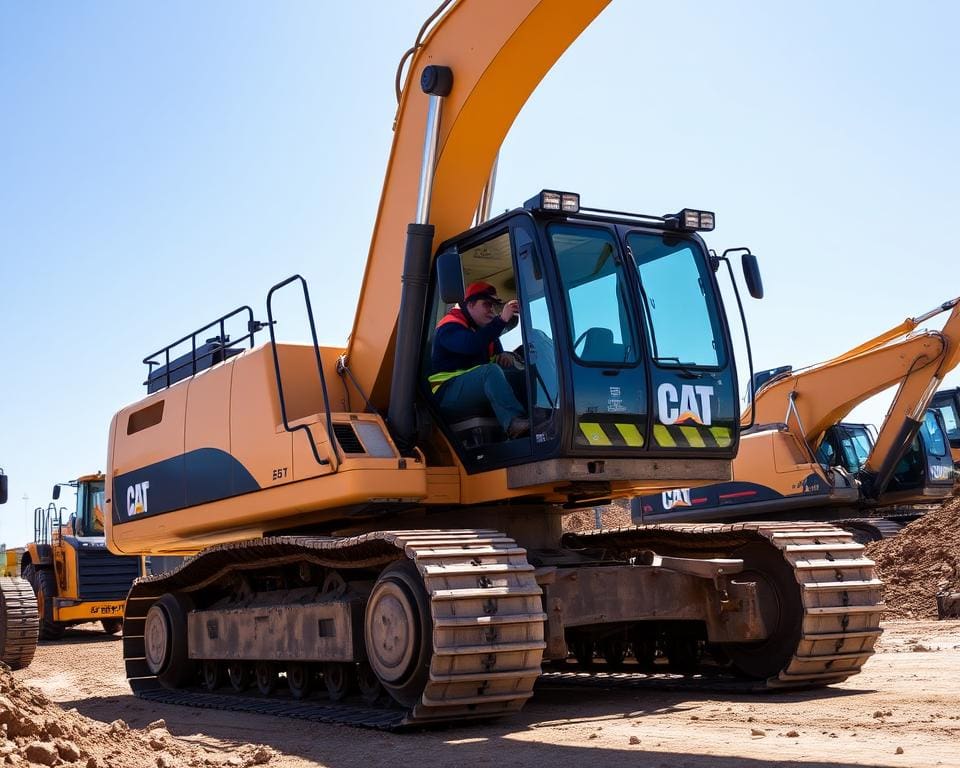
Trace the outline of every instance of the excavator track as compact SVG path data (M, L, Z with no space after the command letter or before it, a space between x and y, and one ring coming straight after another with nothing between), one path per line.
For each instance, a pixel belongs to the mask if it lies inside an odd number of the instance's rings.
M39 619L36 596L29 582L21 578L3 576L0 580L0 661L15 670L27 667L33 659L38 641Z
M213 547L170 573L142 578L133 585L127 603L124 626L124 653L127 676L136 696L166 703L278 715L316 721L392 729L467 719L494 717L519 710L532 695L545 647L541 592L524 549L499 532L484 530L454 531L428 530L372 533L345 538L274 537ZM429 604L432 644L428 679L418 701L407 709L395 704L384 707L237 694L225 695L197 690L164 688L146 664L144 629L147 610L163 593L189 590L212 582L231 569L268 567L273 564L303 560L334 569L382 567L407 558L417 567Z
M864 557L862 545L855 542L850 533L828 524L807 522L745 523L731 524L672 524L627 527L607 530L565 534L563 541L565 546L603 550L617 558L629 557L643 549L654 549L659 555L735 557L737 548L763 543L789 566L795 582L794 604L801 613L800 617L790 616L797 628L789 642L793 646L778 673L765 677L761 685L769 689L818 687L836 683L858 673L874 651L875 644L882 632L879 623L883 612L882 583L876 576L874 562Z

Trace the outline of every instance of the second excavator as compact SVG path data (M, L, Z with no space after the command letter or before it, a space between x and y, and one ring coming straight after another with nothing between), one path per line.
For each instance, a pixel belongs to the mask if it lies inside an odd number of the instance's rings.
M265 711L390 727L485 718L516 711L531 697L544 661L599 655L618 665L629 643L638 663L693 673L709 665L751 677L759 687L807 687L840 681L859 671L879 635L880 581L850 535L823 523L640 527L611 533L562 535L563 511L647 491L726 480L740 440L736 369L716 273L731 263L710 253L699 233L714 229L714 213L690 207L664 217L588 207L572 192L546 189L502 216L488 216L496 157L515 115L552 64L606 4L601 0L464 0L443 5L417 38L395 120L395 135L353 331L346 347L279 343L274 299L279 291L299 290L313 319L305 280L296 276L270 289L265 321L243 307L148 357L147 397L117 412L110 429L107 481L107 539L115 553L193 556L168 573L139 579L128 594L123 622L127 676L136 694L162 701ZM509 368L512 393L487 395L510 400L513 417L441 398L450 381L486 365ZM478 341L480 364L438 370L437 338L450 322ZM763 293L754 255L739 248L752 295ZM246 332L230 341L225 327L239 318ZM271 341L256 345L253 336L264 328ZM480 317L471 297L488 302ZM309 705L320 687L323 707Z
M948 441L951 428L956 432L952 391L933 393L960 359L960 299L952 299L915 318L909 318L881 334L828 361L795 371L787 366L758 373L754 379L753 413L743 416L744 427L752 417L757 422L744 433L731 481L693 489L679 488L642 497L635 505L634 517L647 522L770 519L813 519L837 521L866 541L890 535L932 503L945 498L953 492L955 472ZM874 436L867 425L841 422L854 407L891 386L897 388L885 419ZM918 330L922 325L945 315L940 330Z

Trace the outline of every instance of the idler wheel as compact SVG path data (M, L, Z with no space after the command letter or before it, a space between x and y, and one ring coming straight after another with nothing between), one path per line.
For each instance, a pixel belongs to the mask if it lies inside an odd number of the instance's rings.
M794 652L802 632L803 605L800 589L791 567L772 546L758 542L747 544L728 556L744 559L744 570L733 578L738 582L756 582L761 614L770 635L764 640L751 643L723 644L723 649L729 657L734 668L743 675L753 678L765 678L775 676L786 666Z
M179 688L189 683L196 673L196 663L189 658L187 643L187 615L193 607L192 601L184 595L167 593L154 603L149 609L145 618L144 631L144 646L147 665L163 685L169 688Z
M433 651L429 598L419 573L411 560L392 563L381 573L370 595L366 608L364 633L368 661L375 675L394 699L407 708L418 704L428 679L430 661Z

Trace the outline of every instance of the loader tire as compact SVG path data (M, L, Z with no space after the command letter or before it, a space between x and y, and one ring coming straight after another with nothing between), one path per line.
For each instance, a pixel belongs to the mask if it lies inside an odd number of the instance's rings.
M39 640L54 640L59 639L63 636L66 626L53 620L53 599L57 592L55 575L52 570L44 568L38 568L32 564L23 567L23 576L33 588L37 601L37 608L39 615Z
M123 624L123 620L118 618L112 619L102 619L100 622L104 632L109 635L115 635L121 631Z

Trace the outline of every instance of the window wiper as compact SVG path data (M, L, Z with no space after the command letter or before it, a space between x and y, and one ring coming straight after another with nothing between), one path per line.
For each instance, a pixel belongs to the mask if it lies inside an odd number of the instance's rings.
M654 357L654 361L658 363L666 362L679 369L684 376L688 378L702 378L704 374L701 372L697 372L692 370L687 366L695 364L681 362L679 358L673 357L657 356L659 357Z

